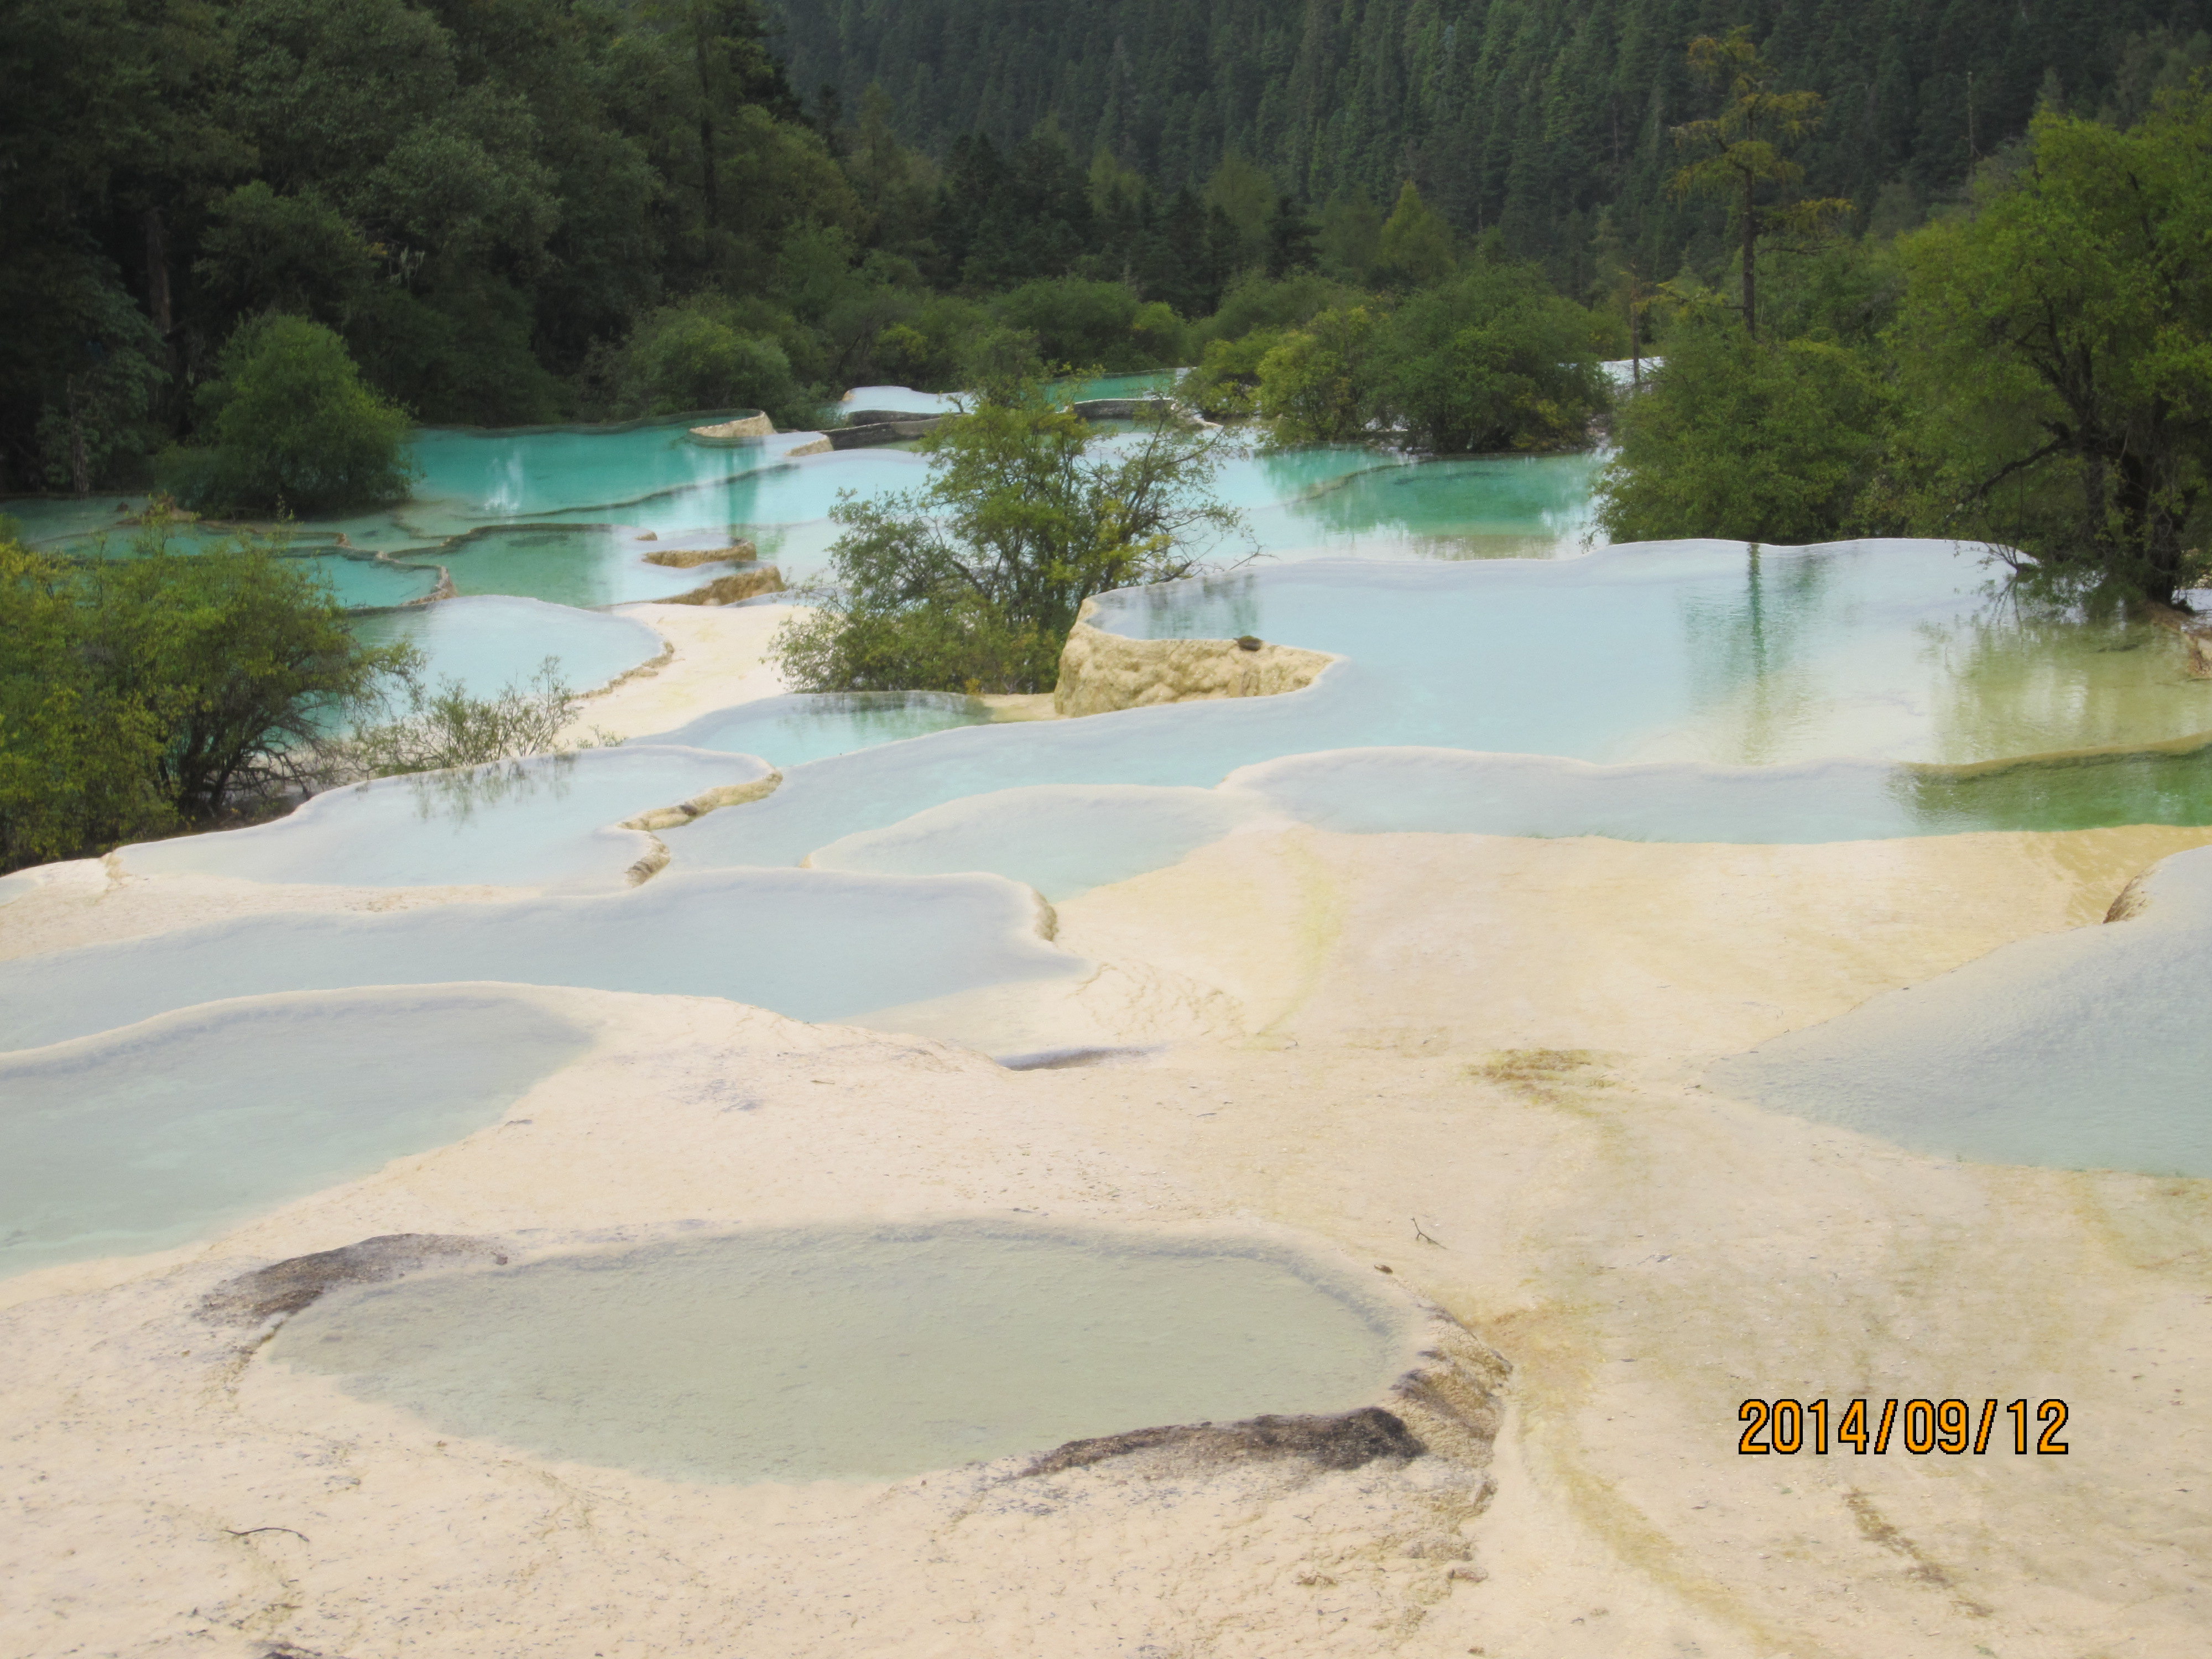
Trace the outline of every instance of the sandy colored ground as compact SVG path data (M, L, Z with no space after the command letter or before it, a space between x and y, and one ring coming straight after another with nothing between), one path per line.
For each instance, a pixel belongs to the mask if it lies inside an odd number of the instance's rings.
M961 1013L951 1005L878 1016L878 1030L805 1026L713 1000L547 992L599 1024L599 1048L520 1100L501 1125L169 1255L80 1264L0 1282L7 1527L0 1531L0 1650L27 1656L1969 1656L2062 1659L2203 1652L2212 1568L2212 1183L1950 1164L1729 1101L1696 1086L1705 1060L1966 963L2014 937L2097 921L2130 877L2208 832L2134 830L1757 848L1434 836L1340 836L1303 829L1245 835L1058 908L1060 940L1103 965L1081 985L965 1008L1044 1038L1132 1049L1096 1064L1017 1073L909 1031ZM193 1313L199 1294L245 1267L396 1231L502 1235L1020 1210L1055 1217L1290 1226L1432 1297L1512 1363L1505 1425L1487 1470L1439 1456L1333 1474L1292 1463L1178 1474L1131 1463L1024 1483L1000 1464L889 1485L686 1488L458 1440L264 1363ZM2068 1457L1738 1457L1738 1401L1774 1396L2066 1399ZM0 908L0 943L27 924L50 950L98 914L88 881Z
M790 689L768 655L775 634L802 608L786 605L702 606L645 603L618 607L619 613L642 620L660 633L672 648L669 660L621 681L613 689L583 701L573 733L596 728L624 738L667 731L715 709L784 692Z

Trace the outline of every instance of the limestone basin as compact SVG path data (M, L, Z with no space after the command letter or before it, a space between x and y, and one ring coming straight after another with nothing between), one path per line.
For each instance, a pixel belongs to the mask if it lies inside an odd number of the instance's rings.
M1266 1413L1346 1413L1380 1399L1413 1362L1422 1310L1346 1267L1272 1239L985 1220L775 1228L563 1251L331 1290L284 1324L264 1352L278 1371L326 1376L355 1397L406 1408L441 1434L477 1438L546 1457L697 1483L894 1479L1152 1425L1226 1424Z
M591 1033L531 994L472 987L293 994L200 1005L111 1032L0 1057L0 1276L78 1260L162 1249L489 1127L538 1081L588 1049Z

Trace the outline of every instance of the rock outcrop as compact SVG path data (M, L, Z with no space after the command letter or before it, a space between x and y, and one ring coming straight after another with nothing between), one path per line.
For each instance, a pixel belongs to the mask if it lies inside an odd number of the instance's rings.
M758 565L748 569L734 571L716 578L701 587L661 599L659 603L706 605L721 605L733 604L767 593L782 591L785 586L777 566Z
M775 434L775 427L765 413L755 412L726 422L690 428L690 436L694 441L710 446L750 441Z
M847 424L826 434L829 446L839 451L889 444L926 435L943 419L943 416L893 416L882 411L863 411L847 416Z
M1053 702L1059 714L1070 717L1167 702L1274 695L1304 690L1335 659L1328 653L1251 640L1196 639L1140 640L1109 634L1079 621L1064 647Z
M757 546L750 539L741 539L720 548L689 550L658 550L644 555L645 562L668 568L691 568L710 564L746 562L757 559Z

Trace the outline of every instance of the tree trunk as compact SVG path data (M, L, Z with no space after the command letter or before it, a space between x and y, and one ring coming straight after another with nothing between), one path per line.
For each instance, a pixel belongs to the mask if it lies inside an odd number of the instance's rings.
M146 247L147 274L146 285L148 312L155 328L166 341L173 331L173 305L165 227L159 206L147 206L142 215Z
M1629 268L1629 324L1632 353L1632 385L1641 387L1641 320L1640 287L1636 265L1632 262Z
M67 384L70 434L69 458L72 487L77 495L89 494L90 482L88 450L83 430L80 384L77 377L71 377Z
M719 228L719 194L715 161L715 131L714 121L714 78L710 73L710 35L706 7L695 0L692 18L694 33L695 65L700 98L699 132L702 153L702 189L706 222L709 230Z
M1741 216L1741 286L1743 313L1747 332L1756 337L1755 246L1757 234L1754 198L1755 181L1747 173L1744 182Z
M710 229L719 228L718 184L714 156L714 130L710 114L702 113L700 119L700 140L702 149L703 191L706 222Z

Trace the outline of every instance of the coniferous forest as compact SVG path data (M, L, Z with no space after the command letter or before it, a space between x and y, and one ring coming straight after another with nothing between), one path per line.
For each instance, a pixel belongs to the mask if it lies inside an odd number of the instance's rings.
M1688 41L1747 24L1782 82L1823 94L1829 115L1799 155L1814 195L1851 198L1862 216L1895 225L1957 188L1975 163L2019 137L2039 103L2130 118L2147 107L2154 82L2212 20L2203 0L1960 0L1816 5L1783 0L777 0L791 84L852 100L880 84L899 132L939 155L976 131L1006 147L1051 116L1082 156L1102 148L1166 187L1206 185L1226 155L1242 158L1316 207L1338 196L1388 206L1406 178L1460 232L1498 231L1513 256L1540 258L1565 286L1588 277L1595 245L1609 238L1672 273L1685 251L1709 256L1723 232L1717 213L1669 200L1674 126L1703 113L1704 95L1684 58Z

